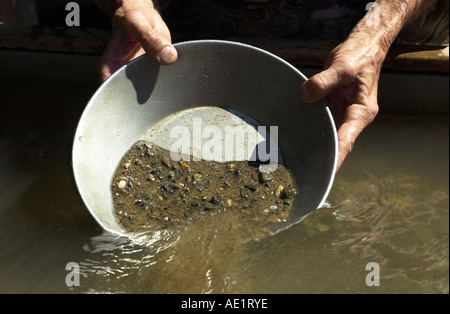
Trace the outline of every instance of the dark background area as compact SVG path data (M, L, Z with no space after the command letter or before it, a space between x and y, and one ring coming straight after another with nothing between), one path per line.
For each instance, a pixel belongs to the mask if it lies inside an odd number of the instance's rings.
M66 0L36 0L36 7L40 25L45 26L66 26L65 21L66 16L71 11L66 11L66 4L72 1ZM75 2L79 4L80 8L80 26L90 28L110 28L111 24L111 18L98 8L93 0L76 0Z
M232 36L244 36L273 37L311 39L324 39L343 40L365 12L366 1L353 0L325 0L281 1L277 0L261 1L227 0L171 0L162 10L162 16L170 28L175 41L188 39L211 38L224 38ZM64 9L69 0L36 0L36 6L40 26L65 26L65 18L69 12ZM111 28L111 18L97 7L93 0L76 0L80 7L80 26L87 28ZM325 9L330 10L319 18L312 18L313 13Z

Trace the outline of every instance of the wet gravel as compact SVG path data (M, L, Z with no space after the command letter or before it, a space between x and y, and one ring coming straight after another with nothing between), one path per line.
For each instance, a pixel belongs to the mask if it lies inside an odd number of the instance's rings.
M146 142L140 141L131 147L122 159L116 170L111 184L115 214L120 225L129 232L138 232L171 228L179 225L183 225L214 216L214 219L220 219L220 213L224 211L234 211L244 219L256 220L260 222L272 222L285 221L289 217L297 192L294 181L290 173L283 165L279 165L275 171L268 173L259 171L259 167L246 161L221 163L207 161L195 161L191 159L183 161L173 161L170 152Z

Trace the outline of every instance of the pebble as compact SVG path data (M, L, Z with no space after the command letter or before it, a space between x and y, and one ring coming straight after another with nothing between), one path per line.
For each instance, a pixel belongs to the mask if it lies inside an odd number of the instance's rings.
M206 211L211 211L216 209L216 207L212 205L206 205L204 209Z
M260 183L265 183L270 182L274 180L274 177L272 173L266 172L261 172L260 171L259 176Z
M202 175L198 174L194 174L192 177L193 180L197 182L200 182L202 179Z
M295 188L291 187L284 189L283 193L285 198L290 199L294 199L297 194L297 190Z
M172 168L172 166L171 162L167 156L163 156L161 159L161 163L167 167L170 168Z
M245 184L245 187L249 189L254 192L255 191L257 190L257 186L252 184Z
M215 205L219 205L221 202L218 198L214 197L212 197L210 202Z
M291 182L283 178L284 172L265 172L252 165L237 162L231 163L225 163L205 162L197 163L193 159L184 161L176 162L154 147L148 149L148 156L142 156L147 146L140 145L134 155L128 156L120 164L115 175L116 180L112 186L113 194L118 198L114 200L118 220L127 228L132 223L141 224L141 216L147 220L139 227L148 228L157 223L161 227L168 227L183 221L195 221L203 216L207 216L224 211L242 211L256 219L264 213L262 220L273 219L286 216L292 202L291 197L297 195L297 190L282 186L292 186ZM131 163L127 175L123 168L127 162ZM124 215L119 213L127 209L131 210ZM128 197L128 208L125 203Z
M277 189L275 193L275 196L278 198L282 198L284 189L284 187L280 185Z
M183 171L189 170L191 167L187 164L183 162L181 162L180 165L180 169Z
M118 185L118 188L122 190L126 188L125 187L127 186L127 181L123 180L121 180Z

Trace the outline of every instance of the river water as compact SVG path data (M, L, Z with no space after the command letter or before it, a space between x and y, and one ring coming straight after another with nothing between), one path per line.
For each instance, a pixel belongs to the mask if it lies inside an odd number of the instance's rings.
M449 293L449 117L424 117L379 115L374 123L365 130L338 174L326 204L301 222L273 235L237 222L225 215L213 223L196 225L171 234L155 234L150 241L133 241L104 232L91 217L78 195L71 168L71 149L76 126L82 110L79 103L86 103L93 92L91 88L59 86L55 95L55 85L31 84L17 88L5 86L1 95L0 136L0 293ZM379 286L370 287L365 283L369 272L365 267L370 263L378 263L380 272ZM80 279L78 286L68 286L66 280L71 273L65 268L70 262L79 265Z

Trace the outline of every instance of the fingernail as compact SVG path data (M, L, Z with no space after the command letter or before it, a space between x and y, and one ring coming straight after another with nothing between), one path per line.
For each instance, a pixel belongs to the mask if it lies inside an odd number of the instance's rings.
M167 46L159 53L158 58L159 59L158 61L163 64L170 64L174 62L174 58L176 57L177 53L175 49L171 46Z
M313 96L311 93L310 88L309 90L308 85L303 85L301 89L301 96L304 101L308 103L310 103L314 101Z

